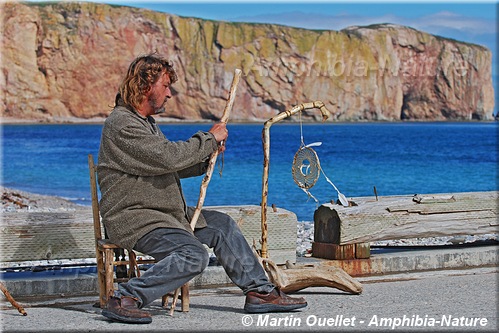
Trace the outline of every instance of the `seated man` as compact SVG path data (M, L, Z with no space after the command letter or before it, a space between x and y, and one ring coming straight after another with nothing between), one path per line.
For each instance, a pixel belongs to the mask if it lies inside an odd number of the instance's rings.
M209 158L217 149L221 152L226 148L219 144L229 136L225 124L217 123L207 132L199 131L186 141L171 142L167 139L156 124L153 115L164 111L164 105L171 96L170 86L177 80L176 72L169 62L155 54L136 58L130 65L117 94L114 109L104 123L99 152L97 173L102 196L100 206L103 222L110 240L123 248L132 249L154 257L158 262L140 277L121 284L102 312L105 317L118 321L132 323L150 323L152 319L149 313L140 309L165 294L175 290L203 271L208 264L209 256L203 244L213 248L218 260L234 283L242 289L246 296L245 311L252 313L293 310L305 307L308 303L302 298L292 298L279 291L268 279L236 223L227 215L219 212L203 210L194 232L189 225L194 210L186 205L179 178L201 175L206 171Z

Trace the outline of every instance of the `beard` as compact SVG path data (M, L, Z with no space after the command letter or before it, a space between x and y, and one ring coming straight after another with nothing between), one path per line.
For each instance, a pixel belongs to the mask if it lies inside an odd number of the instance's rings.
M148 99L149 104L152 108L154 110L154 114L159 114L167 112L165 108L166 100L161 103L161 105L156 97L157 96L151 95Z
M159 114L167 112L166 111L166 110L164 106L160 107L160 108L155 110L155 114Z

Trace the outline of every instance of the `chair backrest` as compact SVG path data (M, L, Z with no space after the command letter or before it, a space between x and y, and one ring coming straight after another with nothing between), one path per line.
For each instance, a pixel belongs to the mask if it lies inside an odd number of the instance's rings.
M114 252L117 261L125 261L125 254L124 249L112 243L107 239L102 237L103 231L100 215L98 195L97 176L97 167L94 162L93 155L89 153L88 157L88 161L90 181L92 205L94 233L95 234L97 262L99 266L102 260L102 256L101 252L103 247ZM138 265L135 252L131 250L128 251L129 256L130 266L127 273L126 267L118 264L116 274L117 278L125 278L128 273L128 278L135 276L140 276L140 272L138 269ZM144 263L150 263L152 260L143 260ZM122 259L119 259L121 255ZM124 270L120 268L125 268Z
M93 219L94 231L96 242L102 239L102 234L100 214L99 207L98 193L97 186L97 169L94 163L93 155L89 153L88 157L88 161L90 180L91 195L92 205Z

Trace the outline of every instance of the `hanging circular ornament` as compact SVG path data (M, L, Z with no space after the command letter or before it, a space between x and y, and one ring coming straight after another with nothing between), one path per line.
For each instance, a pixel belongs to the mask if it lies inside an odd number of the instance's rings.
M320 175L320 163L317 155L315 151L311 148L306 146L302 146L295 154L292 166L292 172L293 178L295 182L300 188L305 189L309 189L313 187L317 181Z

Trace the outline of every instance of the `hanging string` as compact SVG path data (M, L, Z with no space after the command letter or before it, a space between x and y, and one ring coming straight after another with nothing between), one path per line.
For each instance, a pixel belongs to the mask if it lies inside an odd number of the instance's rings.
M221 178L224 166L224 150L221 154L221 158L217 160L217 165L219 170L219 174ZM225 144L226 140L220 142L220 146L225 146Z
M301 187L298 188L300 188L306 193L308 197L314 199L314 201L315 201L317 205L319 205L319 201L310 193L311 192L306 189Z
M301 147L305 146L304 141L303 135L302 120L302 111L299 112L299 117L300 131L301 143L300 147Z
M221 153L221 158L217 161L219 172L220 177L222 177L222 174L224 166L224 152Z
M339 191L332 181L329 179L323 170L322 167L319 166L321 172L325 178L328 183L333 186L334 190L335 189L338 193Z

